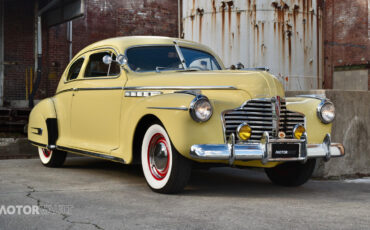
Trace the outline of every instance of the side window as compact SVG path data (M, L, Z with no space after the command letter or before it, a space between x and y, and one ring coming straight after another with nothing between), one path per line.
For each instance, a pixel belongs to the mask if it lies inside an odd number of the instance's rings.
M81 58L79 59L72 64L69 70L67 77L67 81L72 80L77 78L81 69L82 65L84 61L84 58Z
M105 55L109 55L112 57L112 61L116 59L116 55L111 52L100 52L102 53L97 53L90 55L88 64L87 65L84 76L85 78L102 77L113 76L117 76L120 72L120 67L118 63L113 61L112 63L108 65L104 63L103 62L103 58Z

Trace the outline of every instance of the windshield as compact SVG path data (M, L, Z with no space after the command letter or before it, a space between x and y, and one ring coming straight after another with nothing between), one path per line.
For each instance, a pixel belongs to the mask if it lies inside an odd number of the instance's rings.
M126 53L130 69L136 72L158 71L173 70L186 70L182 64L178 54L176 50L175 46L143 46L137 47L129 48ZM185 60L185 63L188 69L193 70L217 70L221 69L215 58L211 55L203 51L188 48L180 47L181 51Z
M189 69L208 70L220 70L221 68L215 58L211 55L203 51L188 48L180 47L181 51L184 57L186 65Z

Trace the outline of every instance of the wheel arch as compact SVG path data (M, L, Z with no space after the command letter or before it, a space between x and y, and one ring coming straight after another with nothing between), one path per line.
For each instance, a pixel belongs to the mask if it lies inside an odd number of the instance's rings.
M163 126L163 124L160 119L156 116L152 114L145 114L139 121L135 129L133 137L132 154L133 158L132 163L135 164L139 164L140 162L141 150L141 146L143 138L147 129L153 124L157 123Z

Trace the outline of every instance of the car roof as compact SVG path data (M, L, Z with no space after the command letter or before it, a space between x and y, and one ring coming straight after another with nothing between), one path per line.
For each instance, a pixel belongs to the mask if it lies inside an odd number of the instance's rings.
M123 54L126 49L130 47L144 45L169 45L174 44L174 40L180 45L199 49L204 50L212 54L215 54L211 49L204 45L191 41L183 39L170 37L158 36L123 36L121 37L117 37L105 39L94 43L87 46L79 52L76 56L78 56L91 50L106 47L111 47L115 49L119 53Z

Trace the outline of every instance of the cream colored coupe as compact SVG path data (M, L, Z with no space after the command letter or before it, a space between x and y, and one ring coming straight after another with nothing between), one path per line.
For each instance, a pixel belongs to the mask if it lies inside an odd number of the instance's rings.
M49 167L59 167L64 163L67 152L92 156L128 164L141 163L146 181L152 190L163 193L172 193L180 191L186 186L193 164L242 166L247 167L263 167L271 181L279 185L296 186L303 184L311 177L317 157L328 159L345 155L342 144L330 143L331 124L335 116L334 106L329 100L310 95L290 98L285 98L282 85L275 77L265 71L237 70L226 70L219 57L208 48L200 44L175 38L139 36L141 37L121 37L104 40L93 44L80 51L72 60L61 77L55 96L42 101L31 111L28 128L28 137L32 144L37 145L42 164Z

